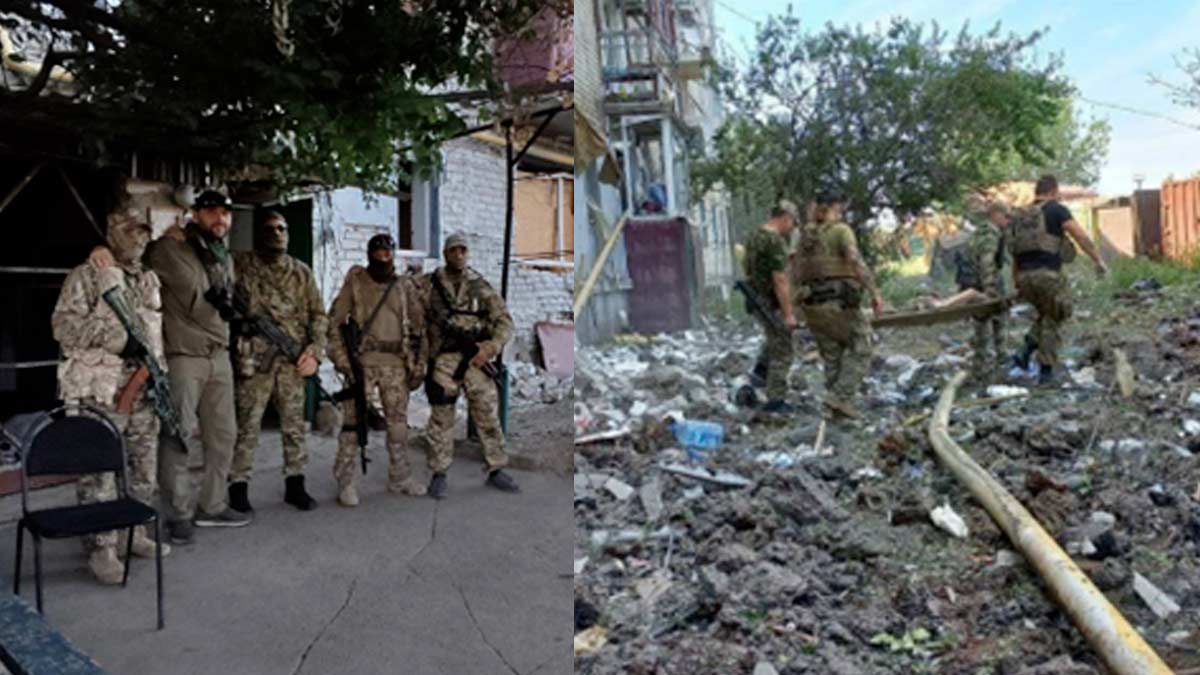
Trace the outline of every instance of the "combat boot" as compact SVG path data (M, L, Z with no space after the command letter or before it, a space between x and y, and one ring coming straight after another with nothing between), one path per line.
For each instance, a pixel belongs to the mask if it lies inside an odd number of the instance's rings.
M758 388L766 387L766 380L768 372L768 366L766 362L758 361L749 374L749 380L752 386Z
M433 473L427 492L428 495L436 499L441 499L445 498L447 491L447 478L445 473Z
M123 583L125 568L118 558L114 547L105 546L93 550L89 556L88 567L99 582L106 585L117 585Z
M410 477L401 479L389 480L387 489L390 493L409 496L422 496L426 494L426 487Z
M513 479L501 470L497 469L489 473L486 484L492 487L505 492L516 493L520 492L519 487Z
M1053 386L1057 384L1057 378L1052 365L1041 364L1038 376L1038 385L1045 387Z
M154 540L147 534L146 526L137 526L134 531L132 546L132 555L142 558L153 559L156 554L156 546ZM128 545L128 532L124 530L118 534L119 539L117 548L118 554L123 555ZM170 554L172 548L164 541L161 545L163 558Z
M1024 337L1024 343L1022 348L1013 357L1013 364L1022 370L1026 371L1029 369L1030 359L1037 348L1037 342L1031 335L1027 334Z
M359 499L354 481L343 484L340 488L338 498L339 504L345 507L356 507L359 503Z
M228 497L229 507L234 510L239 512L248 514L253 512L253 508L248 499L248 483L244 481L231 482L228 487Z
M316 508L317 504L316 500L307 493L305 487L305 476L301 475L287 476L285 479L285 494L284 501L302 511L308 511Z

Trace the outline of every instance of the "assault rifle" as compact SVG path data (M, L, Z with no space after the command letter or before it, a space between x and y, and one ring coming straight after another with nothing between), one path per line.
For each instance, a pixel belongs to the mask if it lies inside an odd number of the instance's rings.
M742 293L745 298L749 311L762 317L775 328L780 331L786 333L792 331L784 323L768 306L760 295L746 284L744 280L735 280L734 285L735 289Z
M180 449L187 452L182 431L183 427L179 413L176 409L167 374L154 355L140 321L136 319L134 311L128 304L119 287L113 287L103 293L102 298L110 307L127 332L130 345L126 349L142 364L122 391L118 403L118 410L129 412L136 396L140 392L144 383L149 385L149 395L155 411L161 422L163 434L180 440Z
M297 363L303 353L302 346L288 334L269 316L252 313L245 292L240 289L233 293L229 303L233 319L239 322L242 334L258 335L266 339L275 349L277 353L281 354L292 364ZM324 389L316 373L305 378L315 386L319 396L323 400L334 401L338 400Z
M367 402L365 376L359 354L363 333L357 322L351 317L338 328L345 346L350 367L351 383L334 397L338 401L353 400L356 420L353 429L356 433L363 473L367 474L367 466L370 461L367 456L368 426L369 407Z

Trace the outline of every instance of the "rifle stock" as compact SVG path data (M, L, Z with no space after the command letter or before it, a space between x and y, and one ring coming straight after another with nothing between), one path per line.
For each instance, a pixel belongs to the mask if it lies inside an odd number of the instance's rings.
M770 311L760 296L742 280L735 280L734 285L735 289L742 293L747 302L751 312L759 315L781 332L790 332L790 330L780 319L774 312Z

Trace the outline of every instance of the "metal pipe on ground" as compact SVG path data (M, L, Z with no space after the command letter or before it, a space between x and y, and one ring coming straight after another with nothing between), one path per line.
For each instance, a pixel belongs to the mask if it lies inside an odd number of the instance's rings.
M967 374L959 371L942 392L928 430L929 436L939 460L971 493L984 507L1013 544L1025 557L1049 588L1052 596L1064 609L1105 663L1117 675L1172 675L1172 671L1038 522L1002 485L958 446L948 434L949 417L957 389Z

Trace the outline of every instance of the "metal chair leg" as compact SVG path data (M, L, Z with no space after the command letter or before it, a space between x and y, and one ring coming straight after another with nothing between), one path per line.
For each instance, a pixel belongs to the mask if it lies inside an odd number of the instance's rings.
M156 516L154 521L155 533L156 557L156 580L157 602L157 629L162 630L164 626L163 591L162 562L161 535L160 519Z
M132 546L135 526L131 526L128 531L127 538L127 542L124 571L122 582L122 588L127 585L132 558Z
M13 594L19 596L20 592L20 584L22 569L23 538L24 530L24 521L18 521L17 532L15 558L15 568L13 584Z
M38 534L31 532L34 545L35 569L36 607L39 614L44 614L43 607L42 572L41 538Z

